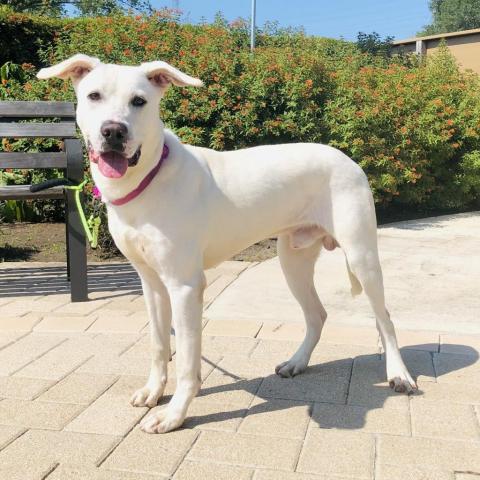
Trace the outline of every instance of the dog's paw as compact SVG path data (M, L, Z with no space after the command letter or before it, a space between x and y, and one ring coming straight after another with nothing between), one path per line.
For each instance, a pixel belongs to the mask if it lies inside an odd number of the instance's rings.
M146 416L140 423L140 427L144 432L153 434L154 433L166 433L180 427L184 420L184 416L180 413L170 408L167 407L163 409Z
M131 405L135 407L148 407L152 408L156 406L160 398L163 396L164 386L160 386L156 388L152 388L145 386L136 391L132 396L130 400Z
M408 370L400 375L389 379L389 385L395 392L411 394L415 393L418 389L416 382L412 378L408 372Z
M301 373L306 369L307 365L305 362L297 361L290 359L290 360L282 363L276 366L275 371L276 374L284 378L290 378L295 376Z
M399 353L394 351L395 352L391 352L390 356L386 355L386 366L387 378L390 386L395 392L411 394L418 390L417 384L411 376Z

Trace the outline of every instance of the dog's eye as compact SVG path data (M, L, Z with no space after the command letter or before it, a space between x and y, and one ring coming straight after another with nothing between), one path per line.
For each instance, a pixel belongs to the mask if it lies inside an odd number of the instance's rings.
M99 92L93 92L88 95L88 98L93 101L99 101L101 98L101 96Z
M146 104L147 103L145 99L139 96L135 96L131 101L131 104L136 107L140 107Z

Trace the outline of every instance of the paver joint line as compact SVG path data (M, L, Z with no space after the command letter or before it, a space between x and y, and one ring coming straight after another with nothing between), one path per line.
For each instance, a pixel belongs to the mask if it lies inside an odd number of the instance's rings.
M408 413L409 422L410 432L410 436L413 436L414 429L413 426L412 407L412 401L413 401L411 397L409 397L407 413Z
M0 346L0 351L4 350L5 349L13 344L17 343L20 340L29 335L29 332L23 332L20 336L2 346Z
M373 437L374 441L373 446L374 451L373 452L373 470L372 468L373 474L373 478L377 478L376 477L378 473L377 471L378 469L378 436L374 434Z
M133 425L125 434L120 437L118 443L111 448L110 451L106 452L106 453L103 458L100 459L97 463L97 467L101 467L104 462L113 454L125 439L135 428L138 425ZM148 413L148 409L139 419L137 423L138 424Z
M25 428L22 430L20 430L18 435L12 436L12 438L8 441L3 444L0 448L0 451L4 449L24 435L29 429Z
M171 475L172 479L186 458L198 440L202 434L202 432L199 432L199 433L194 439L192 443L186 450L183 456L179 460L177 464L174 468L174 470Z
M45 472L45 473L40 480L47 480L47 479L50 475L51 474L59 467L60 463L54 463L51 468Z
M102 465L113 453L120 445L128 434L125 435L120 437L119 436L117 444L112 445L111 449L105 452L105 453L96 463L96 467L100 468ZM134 429L135 427L134 425L130 431Z
M18 369L11 372L10 375L14 375L27 366L32 363L41 358L57 347L64 343L69 339L65 338L58 343L59 344L54 345L44 352L35 357L31 360L20 367ZM28 336L24 337L25 338Z

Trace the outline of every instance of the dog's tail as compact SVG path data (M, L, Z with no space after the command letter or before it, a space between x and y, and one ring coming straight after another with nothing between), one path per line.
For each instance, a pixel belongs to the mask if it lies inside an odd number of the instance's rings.
M361 283L351 270L348 261L347 257L346 259L346 265L351 285L351 293L353 297L359 295L362 291L363 289Z

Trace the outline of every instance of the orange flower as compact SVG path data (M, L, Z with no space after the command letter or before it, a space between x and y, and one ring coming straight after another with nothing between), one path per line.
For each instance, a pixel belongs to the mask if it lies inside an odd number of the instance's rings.
M311 79L307 79L305 82L305 84L307 88L311 88L313 84L313 81Z

